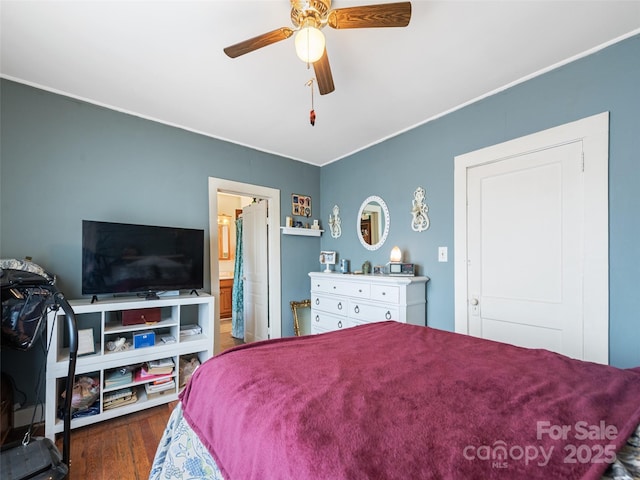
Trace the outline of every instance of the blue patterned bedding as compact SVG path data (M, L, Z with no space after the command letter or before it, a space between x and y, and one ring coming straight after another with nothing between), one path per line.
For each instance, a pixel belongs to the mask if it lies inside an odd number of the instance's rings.
M178 403L171 415L162 437L150 472L149 479L165 480L174 479L192 479L225 480L206 447L200 441L195 432L191 429L182 415L182 405Z
M195 432L191 429L182 415L182 405L178 403L171 415L155 456L148 480L169 480L173 479L192 480L200 479L215 480L224 480L223 476L207 449L200 441ZM626 444L618 454L614 462L603 475L602 480L640 480L640 424L632 436L627 440Z

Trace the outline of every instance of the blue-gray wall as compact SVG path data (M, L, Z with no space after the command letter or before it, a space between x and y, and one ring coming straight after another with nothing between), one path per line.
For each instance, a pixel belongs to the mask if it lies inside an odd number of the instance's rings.
M279 189L281 193L281 225L291 210L291 193L303 193L319 200L319 167L260 152L78 101L12 82L3 80L1 84L1 109L0 257L5 258L21 258L29 256L59 277L59 286L68 298L79 298L81 294L81 220L87 219L205 229L207 252L209 239L208 177L216 177ZM282 250L290 253L282 269L283 315L289 315L289 300L307 298L309 289L299 282L315 266L320 243L317 238L282 237ZM205 290L210 291L209 258L206 254ZM292 319L286 317L283 334L293 334Z
M453 262L438 263L437 248L446 245L453 260L453 159L457 155L602 112L610 111L610 362L622 368L640 365L640 320L634 307L640 269L640 158L640 36L636 36L386 141L321 169L145 120L4 80L0 81L0 257L5 258L29 256L60 277L60 288L71 298L80 296L80 261L81 219L91 219L202 228L208 233L208 177L217 177L281 189L281 222L290 211L290 193L303 193L313 196L314 217L320 217L324 227L334 204L340 205L343 233L341 239L282 236L282 289L283 335L293 334L288 301L308 297L308 271L320 269L317 258L320 249L336 250L357 269L366 259L375 264L385 264L393 244L409 253L405 260L417 263L431 279L428 285L427 321L434 327L453 330L454 296ZM362 200L373 193L386 200L392 217L389 237L384 247L374 253L364 249L356 238L356 217ZM426 188L431 229L418 234L410 229L410 208L413 192L418 185ZM7 365L3 350L3 371ZM207 275L205 289L211 288Z
M322 249L338 251L341 257L350 259L353 266L358 267L366 260L382 264L387 262L392 246L397 245L410 256L403 260L419 264L422 273L431 278L428 287L428 325L447 330L454 330L454 266L452 259L454 235L453 222L453 177L455 156L606 111L610 112L609 205L610 277L610 362L617 367L640 366L640 317L635 309L640 272L640 36L636 36L601 51L473 104L321 169L322 217L326 220L334 204L339 205L342 217L343 236L337 240L325 235L322 239ZM380 195L388 205L391 217L389 239L379 251L369 252L361 246L356 236L356 217L360 205L367 195ZM419 186L426 188L431 228L425 232L413 232L410 227L410 210L414 190ZM438 246L449 247L449 263L437 262Z
M313 201L319 200L320 167L271 155L92 105L2 79L0 88L0 258L23 258L27 256L59 277L58 285L68 298L79 298L81 294L81 222L85 219L205 229L205 249L209 251L208 177L216 177L279 189L281 194L281 225L286 215L291 215L291 193L309 194ZM309 298L308 272L316 268L320 242L319 238L282 236L280 246L284 255L281 274L283 335L293 335L293 324L289 301ZM44 360L41 352L31 355L4 349L2 353L2 371L8 371L31 401L35 390L25 377L33 377ZM209 257L207 253L205 260L206 269L205 290L210 292Z

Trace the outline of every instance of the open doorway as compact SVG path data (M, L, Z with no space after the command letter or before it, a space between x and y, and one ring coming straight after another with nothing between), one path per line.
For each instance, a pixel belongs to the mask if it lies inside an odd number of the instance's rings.
M244 254L241 235L242 229L242 209L252 203L254 199L249 197L224 193L218 193L217 228L218 232L217 251L219 266L219 294L218 309L220 321L219 338L220 352L244 343L243 324L237 320L242 316L238 309L238 304L244 304L242 296L233 296L239 290L243 290L243 264ZM216 255L216 244L212 242L210 254ZM237 308L234 314L234 304ZM232 320L235 315L235 322Z
M221 237L218 220L219 215L233 215L225 210L230 208L226 203L227 199L234 197L244 199L260 198L267 202L269 214L267 219L268 251L267 267L269 288L265 302L268 303L269 331L269 338L277 338L281 337L282 328L281 324L280 237L279 225L280 213L280 194L279 190L256 185L210 177L209 182L210 263L211 279L211 293L216 298L215 319L216 333L214 343L214 353L220 352L220 281L230 274L230 259L224 258L220 260L219 245L225 245L225 239ZM246 200L239 200L240 204Z

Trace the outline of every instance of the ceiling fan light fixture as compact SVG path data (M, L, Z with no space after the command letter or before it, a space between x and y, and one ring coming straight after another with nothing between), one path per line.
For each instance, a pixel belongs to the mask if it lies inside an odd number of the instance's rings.
M306 25L298 31L295 37L295 43L296 53L299 58L306 63L313 63L319 60L323 55L325 48L325 38L323 34L319 29L312 25Z

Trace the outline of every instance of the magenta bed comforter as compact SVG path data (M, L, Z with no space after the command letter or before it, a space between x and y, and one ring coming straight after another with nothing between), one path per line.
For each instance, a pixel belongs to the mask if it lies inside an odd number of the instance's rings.
M237 347L207 361L196 372L181 396L185 418L210 452L227 479L481 479L497 478L520 479L598 479L640 420L640 371L621 369L573 360L544 350L530 350L434 329L385 321L321 335L274 340Z

